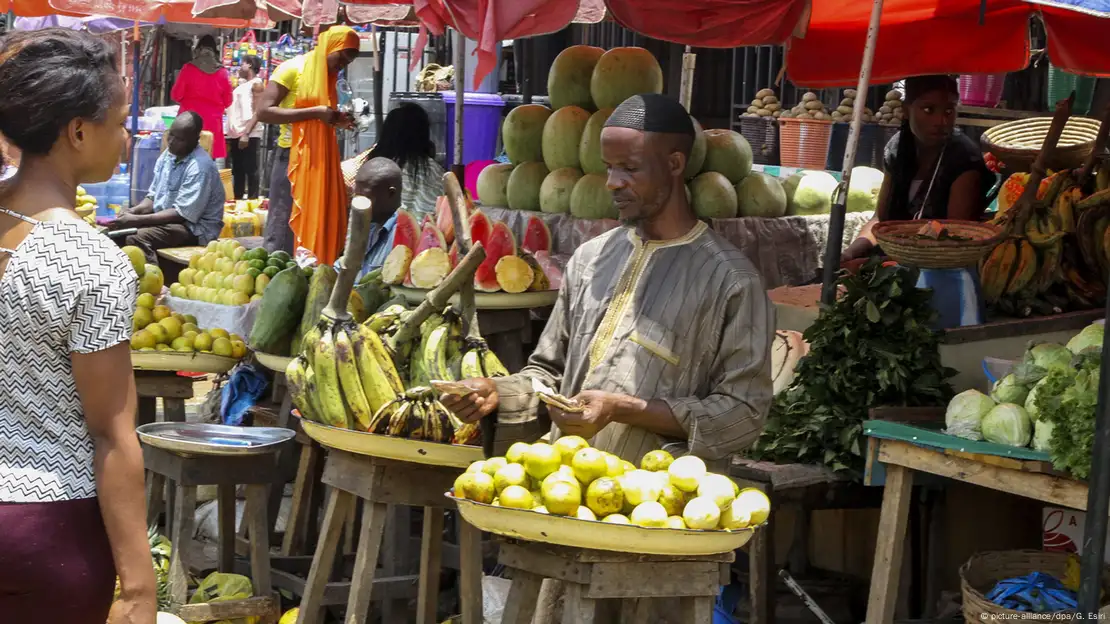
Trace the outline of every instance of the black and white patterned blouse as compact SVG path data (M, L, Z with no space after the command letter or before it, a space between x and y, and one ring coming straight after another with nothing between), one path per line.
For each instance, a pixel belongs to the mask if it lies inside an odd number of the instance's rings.
M138 280L128 258L113 242L82 221L35 221L0 208L0 219L17 218L35 224L32 230L15 250L0 248L0 257L8 256L8 262L0 277L0 502L47 502L94 497L93 442L89 434L73 376L70 353L95 353L129 340Z

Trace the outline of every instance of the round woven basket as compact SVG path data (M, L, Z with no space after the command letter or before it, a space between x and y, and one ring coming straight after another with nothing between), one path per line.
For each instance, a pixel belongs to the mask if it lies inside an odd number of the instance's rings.
M1052 121L1052 117L1038 117L1011 121L988 129L981 136L982 147L1002 161L1011 172L1029 171L1046 137ZM1086 117L1072 116L1067 121L1056 148L1050 160L1046 165L1049 169L1069 169L1081 166L1091 151L1099 129L1100 121Z
M1039 572L1050 574L1061 580L1065 577L1068 553L1035 550L1016 550L978 553L970 558L959 570L961 584L963 616L967 624L980 624L985 621L1021 620L1030 614L1004 608L986 599L985 594L990 592L998 581ZM1107 589L1108 570L1104 565L1102 584Z
M780 125L779 140L780 164L785 167L824 170L831 138L833 121L781 117L778 121Z
M874 227L873 232L884 253L903 265L929 269L952 269L974 267L1005 235L1000 227L993 224L958 220L936 220L954 235L968 240L933 240L916 236L920 230L930 220L913 220L909 221L888 221L879 223Z

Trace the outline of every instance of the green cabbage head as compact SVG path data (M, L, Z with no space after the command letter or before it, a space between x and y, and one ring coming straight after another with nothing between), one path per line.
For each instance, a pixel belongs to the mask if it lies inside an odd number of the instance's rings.
M1038 367L1047 371L1055 369L1065 370L1071 368L1071 362L1073 354L1068 348L1058 344L1052 343L1042 343L1034 346L1029 349L1026 354L1026 360Z
M970 440L982 440L981 423L984 416L992 410L996 405L995 401L977 390L969 389L956 395L950 402L946 410L946 433Z
M983 437L986 441L1018 447L1028 446L1032 436L1032 422L1024 408L1018 405L1005 403L998 405L992 409L982 418L981 429Z
M1044 452L1050 452L1051 448L1050 445L1054 424L1045 419L1034 422L1034 432L1032 444L1033 449Z
M1019 405L1024 403L1029 392L1029 386L1019 383L1017 376L1011 373L996 382L991 391L990 395L993 400L999 403L1014 403Z
M1088 348L1095 347L1101 348L1105 331L1104 324L1097 323L1093 323L1085 328L1078 334L1068 341L1066 347L1072 354L1078 354Z

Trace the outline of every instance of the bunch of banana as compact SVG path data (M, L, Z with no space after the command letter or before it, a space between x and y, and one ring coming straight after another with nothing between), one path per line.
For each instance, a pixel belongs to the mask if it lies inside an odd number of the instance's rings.
M993 304L1006 295L1013 295L1022 291L1031 283L1038 274L1037 254L1035 246L1024 238L1012 236L999 243L980 263L980 276L982 296L988 305Z
M396 397L376 411L369 423L368 431L376 434L442 443L453 442L456 432L465 425L438 400L438 394L430 387L414 387Z
M305 335L303 352L292 360L286 371L286 378L294 404L305 418L335 427L367 431L374 414L405 391L393 360L380 336L367 325L350 322L338 322L322 317L319 323Z
M476 338L466 338L465 343L465 349L461 361L461 378L465 379L482 377L489 378L508 376L509 372L490 348L484 339Z

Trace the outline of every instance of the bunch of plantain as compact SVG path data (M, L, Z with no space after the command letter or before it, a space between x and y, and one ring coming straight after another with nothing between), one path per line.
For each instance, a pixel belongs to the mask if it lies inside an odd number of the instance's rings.
M377 410L370 421L368 431L375 434L444 443L455 442L456 432L463 428L464 424L439 401L437 392L430 388L424 386L411 388Z
M323 315L319 322L304 336L302 353L293 359L286 371L286 377L294 404L305 418L335 427L367 431L376 412L405 392L401 379L381 337L366 325L347 321L334 321Z
M1046 183L1043 196L1037 198L1023 215L1017 210L1008 210L996 216L992 223L1002 226L1008 235L979 263L981 292L988 307L1004 314L1019 317L1056 314L1071 310L1088 309L1102 305L1106 290L1103 277L1110 268L1110 256L1107 252L1107 226L1110 222L1110 194L1098 191L1086 197L1071 171L1063 171L1053 175Z

